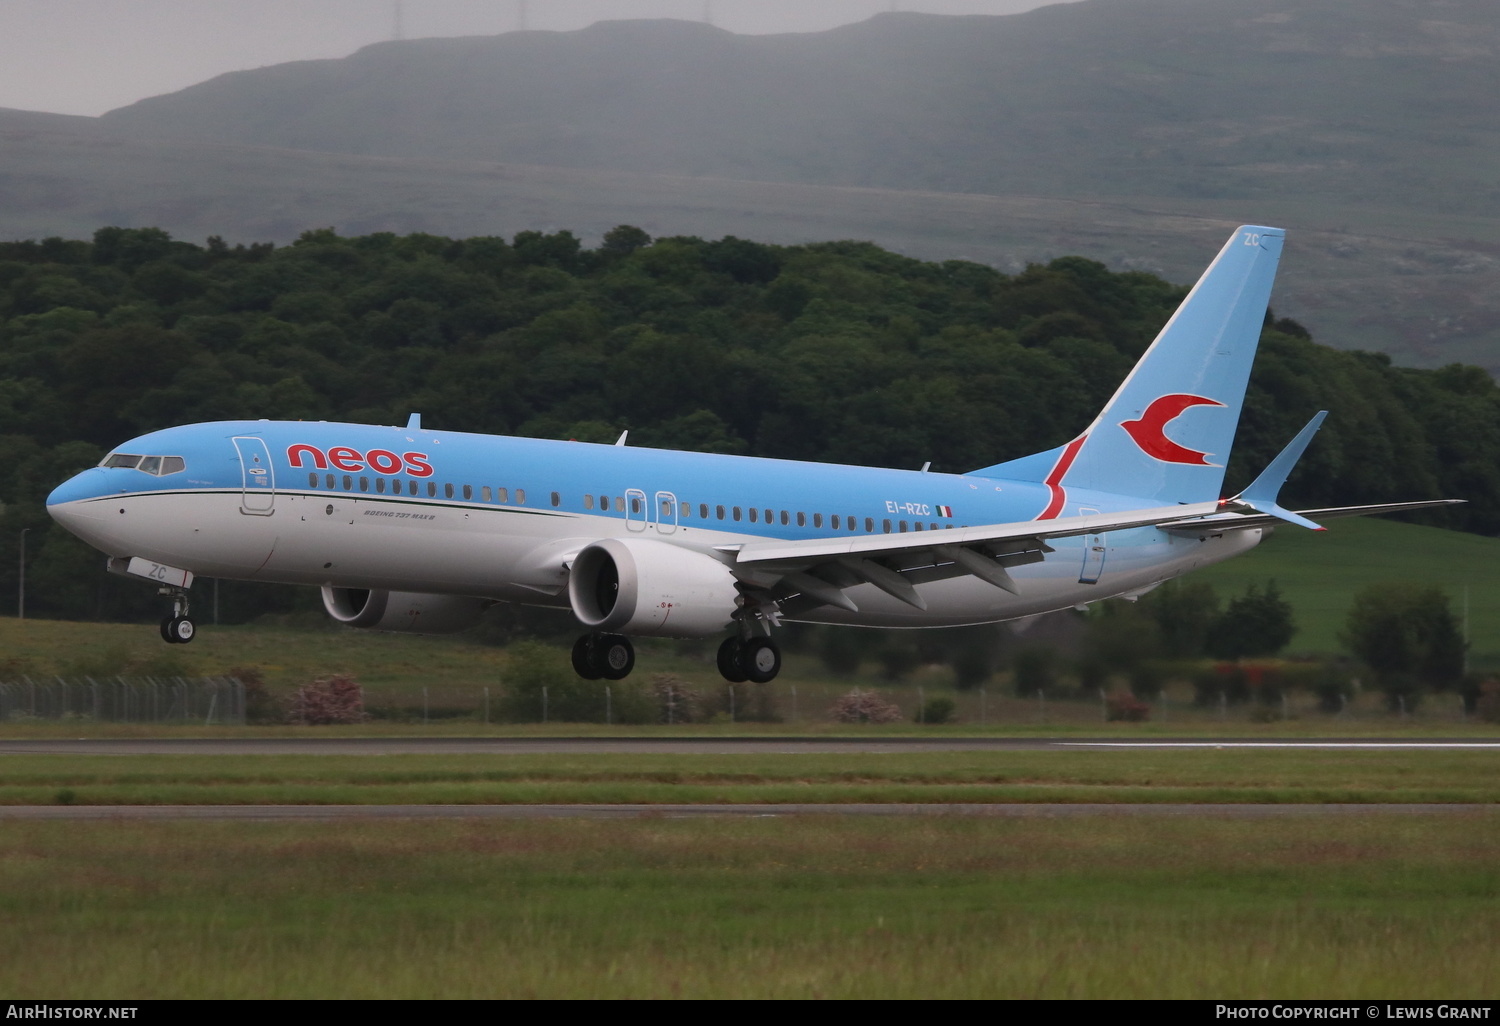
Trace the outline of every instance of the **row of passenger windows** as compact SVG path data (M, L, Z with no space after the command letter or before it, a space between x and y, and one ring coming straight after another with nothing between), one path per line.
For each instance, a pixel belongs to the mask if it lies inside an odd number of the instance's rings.
M768 509L702 504L696 506L699 519L740 522L806 526L858 532L861 526L858 516ZM646 511L643 496L616 496L587 494L584 498L585 510L624 513L628 504L631 515L640 516ZM309 487L335 490L369 492L373 489L371 477L344 475L341 480L335 475L309 473ZM421 488L418 481L377 477L372 480L375 494L420 495ZM951 529L954 525L881 519L878 530L883 533ZM483 486L477 489L481 502L512 505L511 490ZM475 486L446 483L441 486L442 498L475 501ZM693 518L693 503L681 502L676 511L681 520ZM673 501L660 500L660 518L669 520L674 514ZM427 481L425 485L426 497L438 498L440 487L437 482ZM877 533L877 521L869 516L863 519L863 533ZM514 492L514 505L526 505L526 491L518 488ZM554 508L561 505L561 493L551 492L549 501Z
M315 489L322 487L331 490L356 491L368 493L400 495L404 493L416 497L424 490L417 480L359 476L343 475L341 479L333 474L309 473L309 486ZM525 505L527 500L525 489L515 488L513 503L510 489L503 487L494 488L483 486L477 489L471 485L456 486L451 483L439 484L428 480L425 484L425 495L430 498L437 498L441 487L442 498L474 501L477 492L482 502L509 505ZM555 507L561 504L561 494L553 491L550 503Z

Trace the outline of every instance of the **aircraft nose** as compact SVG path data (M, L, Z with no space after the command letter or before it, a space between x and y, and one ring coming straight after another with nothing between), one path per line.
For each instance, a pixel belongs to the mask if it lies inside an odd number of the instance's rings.
M106 472L101 468L91 468L78 474L59 485L49 495L46 502L49 511L56 515L56 511L67 504L104 495L109 491Z

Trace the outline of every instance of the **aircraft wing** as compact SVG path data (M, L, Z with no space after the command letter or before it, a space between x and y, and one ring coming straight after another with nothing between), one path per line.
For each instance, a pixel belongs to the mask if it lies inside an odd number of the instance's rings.
M1175 531L1228 531L1285 524L1285 519L1270 514L1229 512L1217 501L1039 521L1031 521L902 534L757 542L719 547L722 552L733 554L735 572L763 607L792 615L823 604L859 611L844 590L867 583L919 609L927 608L915 585L969 574L1014 594L1020 591L1007 568L1041 562L1052 549L1050 540L1149 526ZM1305 517L1332 518L1413 510L1453 504L1464 500L1438 500L1299 511Z
M1277 525L1286 522L1274 514L1221 512L1213 516L1184 518L1162 522L1156 526L1166 530L1189 532L1207 527L1215 531L1236 530ZM1296 511L1300 517L1318 520L1363 516L1440 507L1464 503L1461 498L1397 503L1327 508Z
M920 609L926 606L913 585L970 574L1014 594L1019 591L1007 568L1041 561L1051 549L1049 540L1148 526L1214 514L1220 507L1215 501L1112 513L902 534L758 542L720 547L720 551L734 554L733 566L743 582L759 593L764 604L784 606L789 601L858 610L843 590L866 582Z

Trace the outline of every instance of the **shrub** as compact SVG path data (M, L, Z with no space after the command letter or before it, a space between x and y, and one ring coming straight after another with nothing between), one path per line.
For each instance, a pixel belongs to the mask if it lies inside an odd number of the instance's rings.
M944 724L952 721L957 708L954 700L946 697L934 697L926 701L916 717L916 722L927 724Z
M772 685L749 682L733 683L725 682L720 688L709 712L711 716L718 716L740 722L782 723Z
M224 675L239 682L243 690L246 722L250 724L267 724L283 722L286 716L278 700L271 693L265 682L262 670L258 667L236 667L226 671Z
M1143 722L1149 720L1150 706L1129 692L1120 691L1110 696L1106 701L1107 720L1111 722Z
M1479 685L1479 696L1475 704L1475 710L1482 720L1491 723L1500 723L1500 680L1492 678L1485 681Z
M702 719L704 712L700 693L681 678L673 674L664 673L652 676L652 689L660 723L692 723Z
M344 673L319 678L298 688L292 700L288 715L289 722L300 724L315 725L349 724L364 722L369 719L364 710L362 686L351 676Z
M842 723L892 723L901 721L904 717L897 706L876 694L855 689L839 698L829 710L830 716L836 721Z

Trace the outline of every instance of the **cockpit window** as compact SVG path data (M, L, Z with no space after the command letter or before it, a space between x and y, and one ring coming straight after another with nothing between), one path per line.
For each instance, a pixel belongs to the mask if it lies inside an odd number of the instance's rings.
M185 458L174 456L149 456L115 453L106 457L101 466L107 468L136 469L154 476L165 476L185 471Z

